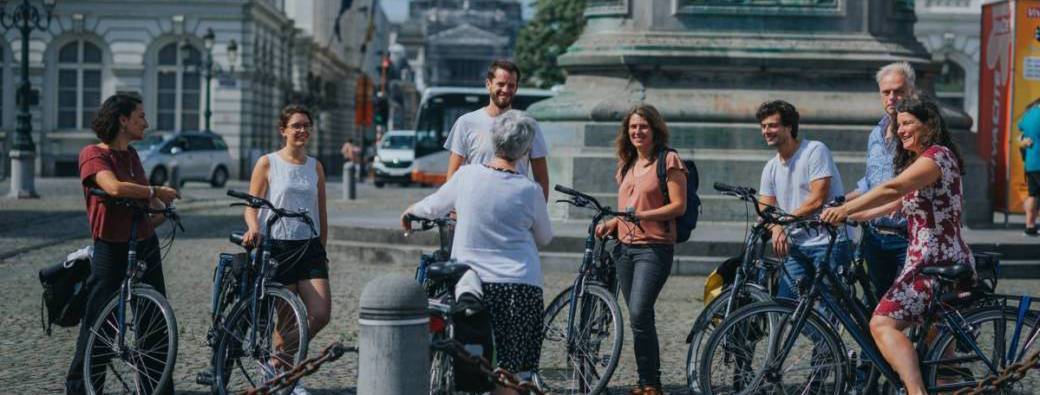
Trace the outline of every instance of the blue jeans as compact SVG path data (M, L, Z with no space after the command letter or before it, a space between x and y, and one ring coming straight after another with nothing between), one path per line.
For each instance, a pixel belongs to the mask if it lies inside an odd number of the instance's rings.
M827 244L822 245L804 246L790 245L789 253L784 262L785 275L781 279L777 297L792 299L797 299L797 292L795 288L798 281L807 274L802 263L808 263L818 269L826 254ZM837 241L834 245L828 266L831 271L836 271L839 266L847 267L851 259L851 249L849 241Z
M866 261L868 275L875 290L875 295L879 300L891 286L896 278L901 272L906 260L906 254L908 246L908 240L900 235L880 234L868 226L863 228L863 234L859 250L860 256Z

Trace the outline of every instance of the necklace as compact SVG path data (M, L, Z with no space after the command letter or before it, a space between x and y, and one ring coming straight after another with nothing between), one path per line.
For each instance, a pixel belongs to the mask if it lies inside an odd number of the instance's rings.
M485 164L484 166L496 171L494 172L497 172L508 173L512 175L518 175L520 174L515 171L517 170L512 170L508 168L506 168L496 167L489 164Z

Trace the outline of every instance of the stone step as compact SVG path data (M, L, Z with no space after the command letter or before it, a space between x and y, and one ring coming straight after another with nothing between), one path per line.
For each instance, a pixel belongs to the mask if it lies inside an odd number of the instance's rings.
M747 149L773 151L764 142L758 125L751 123L745 125L724 123L678 123L669 125L669 145L678 149ZM799 126L799 138L804 138L822 141L835 152L846 151L862 152L866 149L868 137L873 126L855 125L822 125L804 124ZM618 130L618 124L591 123L585 125L584 136L584 145L590 147L613 147Z

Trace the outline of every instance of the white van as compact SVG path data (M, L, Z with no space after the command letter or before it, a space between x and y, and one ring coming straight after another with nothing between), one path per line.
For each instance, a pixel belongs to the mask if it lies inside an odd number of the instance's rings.
M404 185L410 185L415 151L415 140L416 134L414 130L392 130L383 135L382 139L377 147L376 156L374 160L375 180L374 185L381 188L388 182L398 182Z

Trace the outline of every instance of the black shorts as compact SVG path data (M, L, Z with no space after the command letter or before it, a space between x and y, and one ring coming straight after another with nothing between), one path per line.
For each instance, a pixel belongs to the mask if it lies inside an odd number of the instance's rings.
M271 240L271 257L278 261L277 273L273 279L285 285L293 285L299 281L319 278L328 279L329 275L327 254L318 237L304 240L281 240L275 239Z
M1028 195L1034 197L1040 197L1040 170L1035 172L1026 172L1025 175L1028 192Z

